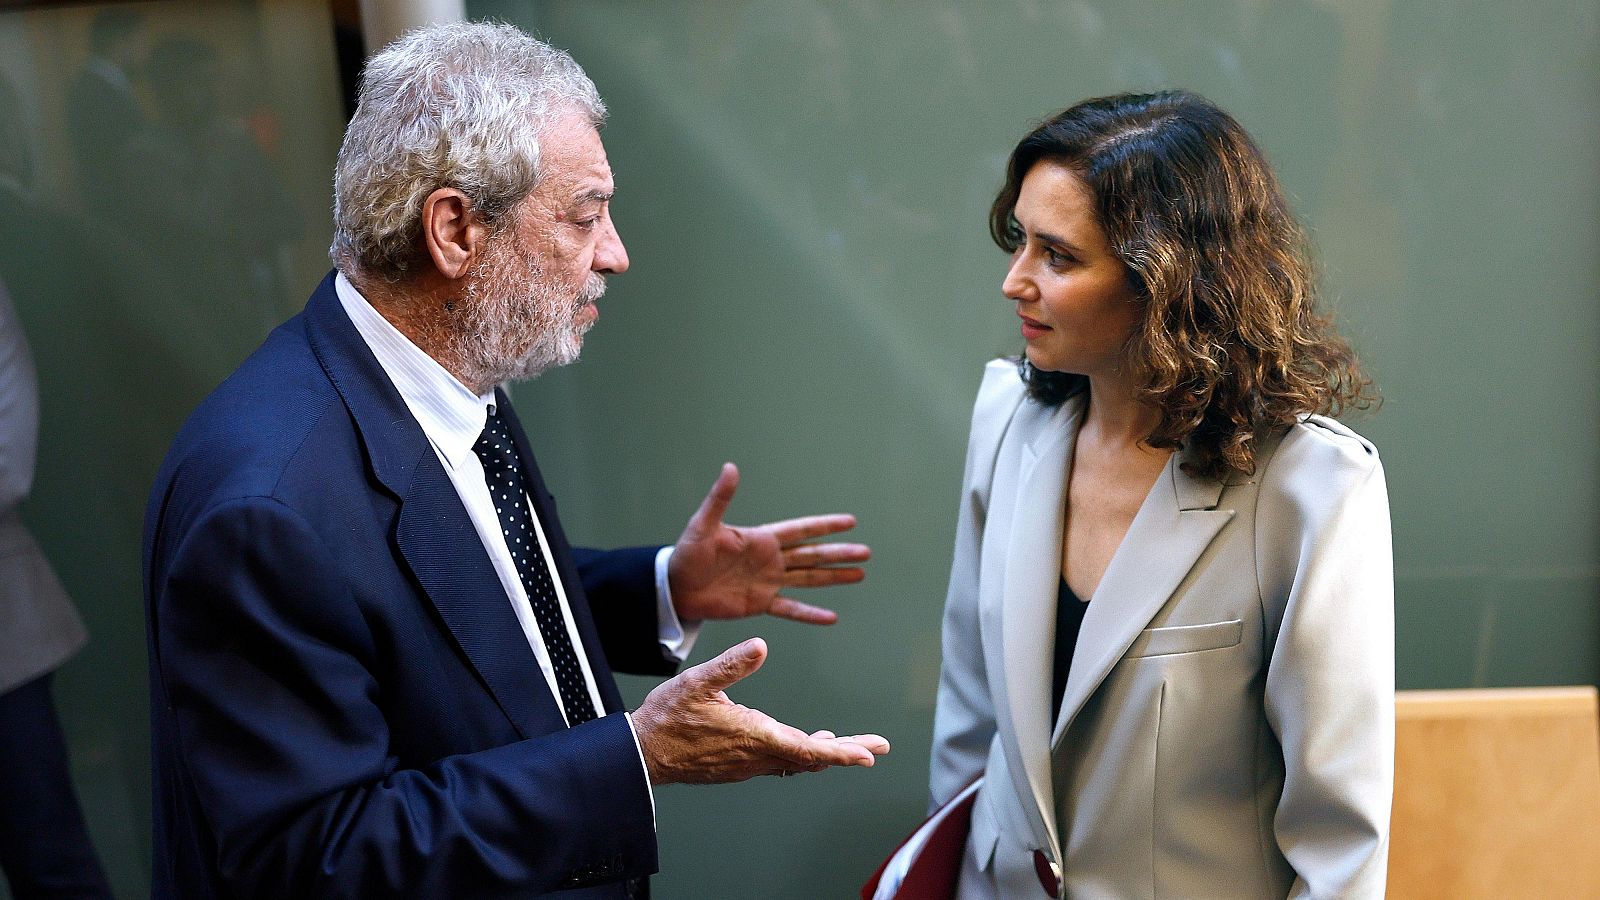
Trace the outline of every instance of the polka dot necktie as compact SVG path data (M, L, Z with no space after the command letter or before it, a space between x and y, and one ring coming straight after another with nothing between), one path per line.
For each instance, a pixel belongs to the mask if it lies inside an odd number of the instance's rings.
M560 609L551 575L531 520L520 473L517 451L505 423L496 412L490 412L484 431L472 449L482 463L487 485L498 515L505 541L526 592L553 669L560 696L569 724L576 725L596 718L596 713Z

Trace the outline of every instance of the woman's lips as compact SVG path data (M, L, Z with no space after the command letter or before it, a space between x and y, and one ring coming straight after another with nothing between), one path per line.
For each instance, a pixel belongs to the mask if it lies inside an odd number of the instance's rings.
M1043 324L1026 316L1018 314L1021 321L1021 330L1022 336L1026 339L1031 339L1049 332L1051 329Z

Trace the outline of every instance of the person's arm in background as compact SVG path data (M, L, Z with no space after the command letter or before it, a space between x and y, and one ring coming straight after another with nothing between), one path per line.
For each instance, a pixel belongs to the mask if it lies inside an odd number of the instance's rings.
M4 282L0 279L0 513L12 509L24 499L31 489L36 455L39 420L37 377L24 333Z

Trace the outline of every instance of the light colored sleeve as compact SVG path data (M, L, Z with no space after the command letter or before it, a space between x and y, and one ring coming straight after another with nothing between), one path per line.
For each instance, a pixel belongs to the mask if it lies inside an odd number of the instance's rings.
M962 487L950 578L942 624L942 662L936 702L930 772L930 811L939 808L983 772L996 726L985 662L979 622L980 562L982 537L999 438L1023 394L1015 366L1000 359L988 365L973 415Z
M39 420L39 404L36 372L26 339L4 283L0 281L0 512L15 507L26 497L31 488L35 465Z
M664 653L679 665L687 660L703 626L701 621L682 622L673 606L669 576L669 565L674 549L670 544L660 548L655 557L655 579L657 606L658 634Z
M1258 513L1257 558L1263 598L1267 604L1269 637L1275 635L1265 684L1265 713L1284 753L1284 784L1273 824L1278 846L1297 874L1291 897L1381 898L1385 891L1394 762L1394 673L1393 572L1389 513L1383 469L1373 446L1335 422L1315 418L1293 429L1264 471Z

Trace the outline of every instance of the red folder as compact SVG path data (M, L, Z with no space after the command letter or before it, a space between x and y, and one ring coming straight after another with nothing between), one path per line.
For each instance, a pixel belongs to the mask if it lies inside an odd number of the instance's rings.
M972 806L984 778L980 777L937 810L903 841L875 872L861 891L861 900L950 900L954 897L971 822Z

